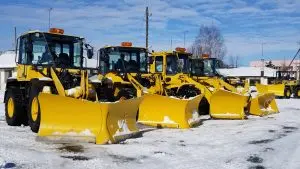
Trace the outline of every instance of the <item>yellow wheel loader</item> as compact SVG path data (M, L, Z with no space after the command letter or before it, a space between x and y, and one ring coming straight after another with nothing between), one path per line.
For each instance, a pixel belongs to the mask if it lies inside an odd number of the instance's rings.
M268 79L268 83L267 85L263 84L256 84L256 87L259 92L264 93L268 92L272 92L279 98L285 98L289 99L293 94L295 99L296 98L300 98L300 74L295 71L291 71L287 69L284 69L276 72L276 76L274 78L270 78ZM288 68L292 67L292 65L294 61L300 53L300 47L298 50L291 61L287 67Z
M106 46L98 50L98 76L93 82L94 86L98 84L104 87L98 87L99 90L97 92L101 99L111 101L115 101L133 98L136 97L140 97L145 94L160 94L162 93L158 83L155 82L155 75L149 74L148 71L148 54L146 49L141 47L133 47L131 42L122 42L120 46Z
M119 46L107 46L98 50L99 66L99 74L98 76L99 84L110 87L104 87L105 89L109 88L111 90L101 91L102 88L99 87L98 95L102 98L113 101L137 97L142 97L143 99L140 105L137 115L138 122L148 125L158 127L181 128L189 128L199 123L199 118L195 117L194 112L197 112L198 106L189 106L194 101L179 98L177 92L171 90L172 88L162 83L162 75L158 73L149 73L148 68L149 57L146 48L132 47L132 42L124 42ZM105 94L114 97L110 98L101 97L105 92L111 94ZM152 109L156 109L156 111L147 111L149 106ZM196 97L195 101L200 100L201 97ZM96 83L96 79L95 81L92 83Z
M215 118L236 119L245 119L244 108L247 97L243 97L235 103L239 105L233 105L229 106L224 102L232 99L233 93L222 90L211 90L214 88L209 85L197 82L189 76L190 72L190 60L191 54L185 52L185 48L176 48L176 51L170 52L156 52L152 53L153 61L150 67L151 72L161 73L164 87L168 95L175 95L188 98L189 101L186 102L187 105L191 105L198 108L195 110L193 114L195 118L204 112L209 112L211 116ZM148 111L155 112L154 108L150 109L152 107L148 106ZM141 112L142 105L141 103L140 108ZM189 102L193 104L188 104Z
M137 132L135 114L138 108L139 100L131 100L114 103L104 103L98 102L98 97L93 86L89 83L87 70L83 69L83 50L86 49L88 58L93 57L93 48L87 44L84 44L84 39L76 36L65 35L63 29L51 28L48 32L34 31L26 32L18 38L18 44L16 47L17 77L12 77L7 80L4 102L5 102L5 114L8 125L15 126L28 124L33 132L37 132L40 139L45 140L53 140L61 142L79 141L93 142L99 144L110 143L115 143L129 137Z
M277 98L284 98L289 99L293 94L294 98L300 98L300 81L298 80L297 79L297 72L295 71L277 71L276 73L276 77L268 79L268 85L258 84L256 84L257 91L261 93L273 93L275 94Z
M185 63L186 60L181 60L179 61L183 61L179 67L177 64L181 57L190 54L180 51L183 49L177 49L177 51L167 52L153 52L149 58L149 63L150 73L156 75L156 79L155 81L161 83L157 86L163 89L162 95L147 95L143 100L140 105L139 110L138 122L149 125L160 127L185 128L189 128L193 126L199 125L200 119L198 111L200 101L202 100L203 96L199 88L195 86L195 84L187 81L188 63Z
M256 98L252 98L249 92L249 85L246 81L243 88L237 88L226 82L226 80L218 73L217 69L219 62L216 58L206 58L208 57L200 59L191 59L191 77L196 81L206 87L209 90L207 91L212 93L211 97L206 97L210 106L210 115L215 118L243 119L247 113L254 115L263 116L265 115L279 112L276 104L275 97L272 93L260 94Z

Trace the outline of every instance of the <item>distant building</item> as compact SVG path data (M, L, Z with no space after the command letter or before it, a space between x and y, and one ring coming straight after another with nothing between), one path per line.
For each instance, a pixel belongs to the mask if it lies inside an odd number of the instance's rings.
M292 60L271 60L271 63L276 67L273 67L277 70L284 70L285 67L286 70L299 71L300 71L300 60L294 60L292 64L289 68L287 68L289 65L291 61ZM251 67L262 67L262 61L251 61L250 64ZM265 60L265 66L267 63L268 65L270 61Z
M6 82L7 78L13 76L13 74L16 74L16 67L15 56L15 52L13 51L4 51L6 52L1 52L0 57L0 90L5 90L6 84Z
M258 82L262 84L267 84L267 79L270 77L275 77L276 75L276 69L274 69L266 67L263 69L259 67L240 67L236 68L220 69L219 68L219 72L223 75L229 77L237 77L241 79L247 79L250 84L251 85L255 85L256 82ZM263 77L262 74L262 70L264 70Z

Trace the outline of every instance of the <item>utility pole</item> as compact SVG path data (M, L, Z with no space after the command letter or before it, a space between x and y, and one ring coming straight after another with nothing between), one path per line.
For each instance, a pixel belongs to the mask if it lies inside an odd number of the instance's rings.
M146 48L148 51L148 38L149 24L149 10L147 5L146 10Z
M173 44L172 39L172 35L171 38L171 52L172 50L172 42Z
M51 14L50 16L52 9L53 11L53 8L49 8L48 11L49 11L48 20L48 22L49 20L48 25L49 30L51 26Z
M262 46L262 57L264 60L264 44L267 44L262 42L261 44Z
M14 47L16 50L17 46L17 34L16 25L14 28Z
M184 47L185 49L186 37L186 33L188 33L188 31L184 31L183 34L184 32Z

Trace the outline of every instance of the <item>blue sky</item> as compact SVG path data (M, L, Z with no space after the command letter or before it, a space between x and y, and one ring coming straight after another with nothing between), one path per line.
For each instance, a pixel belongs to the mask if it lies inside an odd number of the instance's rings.
M173 42L172 47L183 46L183 32L187 31L186 36L186 47L190 46L198 32L199 28L202 24L207 25L214 24L220 27L225 39L225 43L227 47L227 55L240 56L243 65L247 65L250 60L262 59L261 48L263 42L265 59L280 59L292 57L299 48L300 34L300 0L75 0L35 0L1 0L0 5L0 19L1 23L0 36L0 50L12 49L13 37L13 27L16 26L19 34L31 29L48 30L48 8L52 7L51 18L51 27L65 28L65 33L80 35L86 38L88 42L97 48L107 45L117 45L124 41L131 41L137 46L144 46L145 28L145 16L144 14L145 6L148 5L151 13L150 22L150 32L149 41L151 49L156 50L171 49L171 37Z

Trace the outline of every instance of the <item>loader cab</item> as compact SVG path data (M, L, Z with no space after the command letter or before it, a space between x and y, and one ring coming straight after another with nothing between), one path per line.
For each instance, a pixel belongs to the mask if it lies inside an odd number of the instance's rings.
M84 39L80 37L64 35L64 29L51 28L48 32L34 31L30 31L20 36L18 39L17 55L16 60L18 64L18 76L19 80L25 79L30 80L31 78L35 78L44 77L45 74L47 74L47 67L65 68L72 69L78 69L83 67L83 49ZM92 54L92 49L88 49L88 57L90 58Z
M201 59L192 59L191 62L191 74L192 76L203 77L209 77L220 76L220 74L218 70L218 68L220 68L222 63L218 60L215 58L203 58Z
M99 60L98 61L98 66L99 71L101 74L105 74L109 72L113 72L122 74L125 73L147 73L148 71L148 54L146 49L145 48L137 47L132 47L132 43L130 42L124 42L119 46L109 46L102 48L98 51Z
M282 83L288 85L294 85L299 83L299 81L297 81L297 72L295 71L277 71L276 73L276 77L272 79L270 79L271 83L280 84Z
M150 69L151 73L160 73L167 76L171 76L175 75L179 73L188 74L190 69L190 61L189 57L192 55L188 53L186 53L184 48L176 48L176 51L170 52L156 52L152 53L153 62L150 66Z
M296 80L296 73L298 72L294 71L277 71L276 74L276 78L279 80Z

